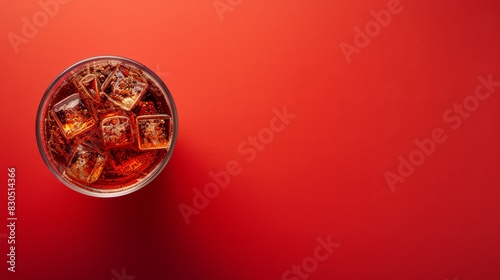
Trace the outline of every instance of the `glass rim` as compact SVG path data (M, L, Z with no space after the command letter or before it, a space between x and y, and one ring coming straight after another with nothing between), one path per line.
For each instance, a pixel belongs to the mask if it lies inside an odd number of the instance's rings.
M38 149L45 164L58 180L68 187L78 192L89 196L105 198L117 197L126 195L136 191L146 186L158 176L170 160L176 143L178 131L178 119L177 110L172 96L168 88L158 75L144 65L134 60L120 56L110 55L90 57L79 61L66 68L55 77L44 92L37 110L35 129L36 138ZM57 86L63 82L65 77L70 76L74 70L88 63L105 60L113 60L128 63L149 75L152 79L164 93L171 111L173 126L172 136L169 148L164 158L135 186L120 190L120 188L106 192L91 191L90 189L80 187L65 179L50 161L46 152L46 144L44 144L45 137L41 131L43 118L45 118L47 113L45 110L47 102L52 95Z

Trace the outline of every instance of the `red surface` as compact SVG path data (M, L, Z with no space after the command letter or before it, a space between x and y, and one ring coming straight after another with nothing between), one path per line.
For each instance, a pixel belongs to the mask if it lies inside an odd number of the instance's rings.
M42 9L36 0L2 2L0 12L0 54L2 97L0 114L2 135L0 176L4 191L0 191L0 279L121 279L124 273L137 279L303 279L286 271L315 255L319 237L341 245L307 275L308 279L499 279L500 240L499 142L500 86L454 129L458 117L447 122L442 115L474 94L481 75L500 82L499 58L500 2L491 0L473 1L451 1L401 0L399 13L391 15L391 22L347 61L339 46L343 42L354 45L355 27L364 28L374 17L369 11L387 9L389 1L227 1L234 6L220 18L211 1L115 1L68 1L35 32L15 49L8 38L11 32L21 36L23 25ZM37 107L46 88L56 75L75 62L88 57L108 54L124 56L145 64L161 76L173 94L179 113L179 138L172 158L162 174L150 185L131 195L110 200L84 196L62 185L43 164L36 145L34 125ZM241 170L187 225L178 207L182 203L193 207L194 189L201 190L213 180L208 174L225 169L228 162L238 163ZM386 172L398 173L399 155L406 159L418 147L414 141L429 138L437 127L447 136L403 182L396 182L392 192L384 176ZM7 232L7 168L11 165L17 169L16 273L7 272L7 241L1 234ZM267 131L274 112L283 108L297 116L252 158L248 138Z

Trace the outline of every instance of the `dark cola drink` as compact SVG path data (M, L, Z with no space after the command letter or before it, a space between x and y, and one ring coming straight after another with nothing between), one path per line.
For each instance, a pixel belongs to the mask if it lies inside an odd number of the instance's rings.
M172 152L176 137L177 125L177 118L173 101L167 88L156 75L145 67L133 61L117 57L98 57L79 62L65 71L54 81L45 94L39 107L37 123L37 138L42 157L53 173L64 183L70 187L85 194L104 197L122 195L139 189L156 177L166 164Z

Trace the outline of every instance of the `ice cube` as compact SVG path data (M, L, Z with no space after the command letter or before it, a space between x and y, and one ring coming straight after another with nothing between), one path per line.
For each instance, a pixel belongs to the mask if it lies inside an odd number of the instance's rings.
M125 116L112 116L106 118L102 120L101 125L101 129L103 137L103 140L106 146L111 148L113 147L117 147L133 143L132 131L131 127L131 123L129 118Z
M79 83L84 92L93 100L96 102L100 102L100 91L98 83L98 78L93 74L89 74L87 75L81 79Z
M138 145L139 149L143 150L156 149L168 149L170 145L170 123L171 119L168 115L161 114L157 115L150 115L140 116L136 119L138 135Z
M64 174L76 180L86 183L92 183L98 180L105 165L107 157L104 153L98 151L84 144L79 144L74 152L69 165L66 170Z
M132 109L146 91L148 87L147 81L139 74L131 71L123 66L118 66L115 70L107 79L101 88L103 92L108 98L113 103L128 111Z
M90 111L84 103L78 93L76 93L69 96L57 103L53 106L52 111L54 118L59 126L63 132L64 136L69 139L74 137L90 129L96 125L96 121L93 117Z

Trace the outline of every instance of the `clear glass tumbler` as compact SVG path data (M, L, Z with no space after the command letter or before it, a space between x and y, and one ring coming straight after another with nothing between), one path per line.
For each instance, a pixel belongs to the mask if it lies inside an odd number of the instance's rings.
M36 136L39 149L44 161L54 175L67 186L83 194L99 197L116 197L136 191L149 183L162 171L171 156L176 140L178 128L176 108L170 92L157 75L141 64L126 58L113 56L102 56L86 59L78 62L58 75L45 92L38 110L36 124Z

